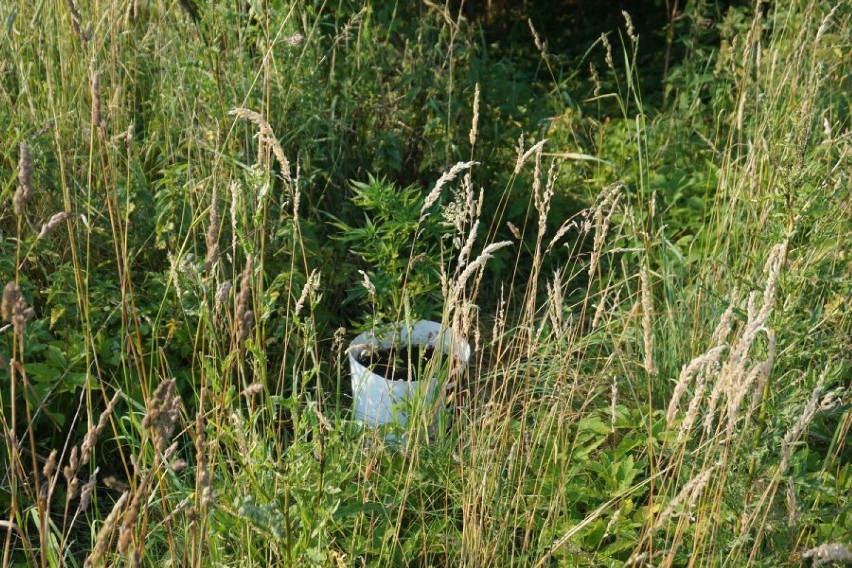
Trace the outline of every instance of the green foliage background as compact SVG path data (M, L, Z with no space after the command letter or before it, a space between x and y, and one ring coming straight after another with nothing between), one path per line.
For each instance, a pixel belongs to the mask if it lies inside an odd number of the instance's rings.
M185 2L102 0L33 3L20 0L0 4L0 283L15 282L36 314L22 330L0 325L0 504L5 564L60 565L111 561L193 565L731 565L795 565L819 544L850 544L849 356L850 344L850 131L849 2L649 2L631 15L574 2L462 3L284 0L210 3L188 11ZM345 347L354 333L409 315L463 326L475 349L469 380L454 403L454 420L431 445L415 435L405 452L351 421ZM686 366L714 345L714 330L730 305L735 323L726 354L745 338L770 271L763 268L780 243L785 243L773 313L743 355L750 362L770 360L771 373L742 406L728 408L737 432L680 428L691 410L683 402L675 419L666 416ZM176 454L165 457L148 422L158 385L173 379L181 402ZM86 462L72 466L71 448L80 445L116 392L119 401ZM702 419L715 414L704 402L729 359L685 389ZM513 243L492 252L451 306L452 286L489 243ZM130 492L102 558L91 559L123 486ZM22 144L30 149L32 195L19 215L13 204L22 184ZM461 162L475 162L448 181L431 207L425 201L443 174ZM233 109L255 110L274 134L234 114ZM71 484L97 480L90 507ZM74 217L40 236L52 214L65 211ZM145 514L132 519L132 501L145 502ZM221 253L206 266L211 241ZM245 337L238 319L251 311ZM55 448L59 466L45 470Z

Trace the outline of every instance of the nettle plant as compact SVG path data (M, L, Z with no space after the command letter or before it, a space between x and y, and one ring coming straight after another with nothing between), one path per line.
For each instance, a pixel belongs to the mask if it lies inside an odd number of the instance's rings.
M365 314L359 325L364 330L400 322L439 317L442 310L440 278L440 226L428 216L421 217L424 200L422 193L416 186L400 188L384 179L369 176L367 182L351 181L352 201L364 215L364 223L356 227L339 220L334 224L341 232L336 238L350 247L350 252L362 260L361 283L350 290L345 303L357 302L365 307Z

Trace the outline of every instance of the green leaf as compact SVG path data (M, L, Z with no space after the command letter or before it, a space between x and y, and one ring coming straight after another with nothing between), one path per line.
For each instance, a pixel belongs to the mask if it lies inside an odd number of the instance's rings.
M40 382L44 383L51 382L56 382L61 377L62 372L53 365L46 363L27 363L25 368L26 368L28 378L36 382Z
M603 435L609 435L611 432L611 425L603 421L600 416L595 414L582 418L577 424L578 431L583 432L591 432Z

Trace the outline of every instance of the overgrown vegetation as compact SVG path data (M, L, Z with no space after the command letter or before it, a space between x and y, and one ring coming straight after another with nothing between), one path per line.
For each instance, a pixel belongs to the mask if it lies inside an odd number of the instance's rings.
M3 565L110 565L525 566L800 565L850 561L852 536L850 444L850 146L850 3L809 0L730 6L696 1L670 11L655 30L625 14L586 45L565 47L546 22L492 19L518 15L498 1L496 13L466 12L453 3L285 0L208 3L101 0L34 3L14 0L0 4L0 282L4 287L0 328L0 503ZM429 440L427 420L413 421L402 447L351 419L347 347L358 330L421 317L431 318L467 338L474 351L465 377L450 395L449 424Z

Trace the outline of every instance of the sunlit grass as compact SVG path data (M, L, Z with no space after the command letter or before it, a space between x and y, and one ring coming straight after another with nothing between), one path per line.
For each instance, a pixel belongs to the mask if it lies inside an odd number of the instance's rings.
M733 8L718 26L720 41L702 40L701 12L693 8L686 59L671 72L666 102L652 108L641 95L640 40L630 20L589 49L597 66L580 86L558 79L555 58L534 28L530 39L548 72L542 102L559 111L540 132L526 132L511 150L497 130L508 125L473 75L476 31L446 8L428 6L415 24L360 4L350 11L295 1L264 16L212 5L196 23L179 4L71 0L55 5L20 2L0 5L0 126L5 183L0 190L0 272L4 286L0 335L3 565L517 565L779 565L807 558L848 560L850 535L849 400L849 182L848 9L823 2L789 2L753 11ZM422 317L433 318L471 343L471 359L451 394L438 433L427 418L411 421L402 444L352 419L347 348L357 331ZM574 88L576 106L567 107L558 91Z

